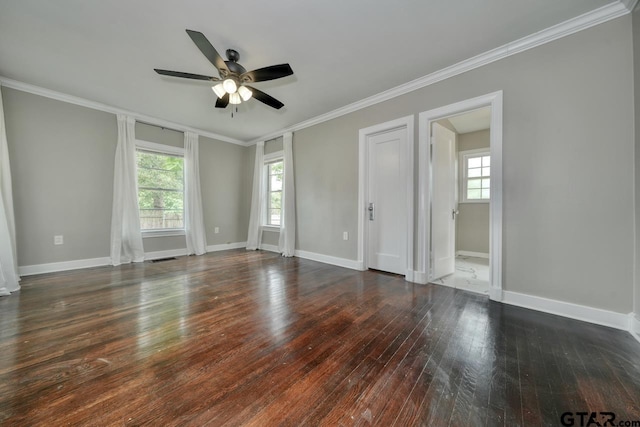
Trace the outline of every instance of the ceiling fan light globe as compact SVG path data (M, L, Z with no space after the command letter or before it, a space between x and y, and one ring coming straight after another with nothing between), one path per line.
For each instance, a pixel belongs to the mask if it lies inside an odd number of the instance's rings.
M237 90L237 86L234 80L230 79L225 79L222 84L224 89L227 93L232 94L236 92Z
M215 93L217 97L221 99L226 93L226 91L224 88L222 83L220 83L212 87L213 92Z
M242 103L240 95L236 92L235 93L231 93L229 96L229 103L232 104L236 105Z
M238 88L238 92L242 99L242 100L247 101L252 97L252 91L246 87L245 86L241 86Z

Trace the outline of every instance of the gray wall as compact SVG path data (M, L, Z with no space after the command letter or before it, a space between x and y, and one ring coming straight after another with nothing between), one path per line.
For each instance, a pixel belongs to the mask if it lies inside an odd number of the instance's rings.
M635 227L635 260L634 295L634 310L636 318L640 321L640 115L640 15L640 5L634 9L632 16L633 28L633 45L634 67L634 77L635 121Z
M97 111L2 87L12 177L18 257L18 262L21 266L109 256L109 248L113 178L113 165L117 135L116 117L111 114ZM53 235L64 235L64 245L53 246Z
M458 207L459 213L456 224L456 251L467 251L484 253L489 254L490 229L489 226L489 203L459 203ZM457 152L485 148L489 149L490 143L490 134L488 129L464 134L458 134L457 141Z
M356 260L358 133L359 129L499 90L504 90L504 258L503 289L625 313L632 310L633 238L633 178L634 174L633 95L631 17L627 15L603 24L345 116L296 132L295 139L298 234L298 249ZM345 242L341 238L342 231L350 231L351 240Z
M114 158L117 139L117 123L114 115L2 87L12 172L17 235L18 263L22 266L104 257L108 257L110 233ZM251 184L247 183L246 166L248 148L200 137L200 170L207 243L211 245L246 241ZM174 146L183 146L183 133L137 123L136 138ZM145 252L186 248L184 236L144 238ZM64 235L64 245L53 246L53 235ZM220 234L214 234L215 226L220 227Z

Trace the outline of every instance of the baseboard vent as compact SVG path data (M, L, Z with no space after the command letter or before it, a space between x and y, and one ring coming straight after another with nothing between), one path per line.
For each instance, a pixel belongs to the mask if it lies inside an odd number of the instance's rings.
M175 257L165 257L167 258L162 258L150 260L149 262L154 263L156 263L166 261L174 260L177 258Z

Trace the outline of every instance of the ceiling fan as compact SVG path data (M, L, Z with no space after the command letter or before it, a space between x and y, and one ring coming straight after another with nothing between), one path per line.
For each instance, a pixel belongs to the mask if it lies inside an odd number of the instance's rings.
M200 32L186 29L186 32L199 49L218 71L219 77L208 76L160 69L154 69L158 74L175 77L207 81L218 82L212 89L217 96L216 108L226 108L228 104L236 105L248 100L252 97L261 102L276 109L282 108L284 104L271 96L247 84L282 78L294 74L289 64L280 64L249 71L237 62L240 57L239 53L231 48L226 50L227 61L223 60L216 50L204 35Z

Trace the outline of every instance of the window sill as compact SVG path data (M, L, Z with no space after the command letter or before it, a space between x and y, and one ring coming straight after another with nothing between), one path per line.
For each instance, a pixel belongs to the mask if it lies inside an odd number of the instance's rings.
M484 199L482 200L471 200L459 201L459 204L486 204L490 203L490 199Z
M280 231L280 227L278 226L272 226L264 225L260 227L262 227L262 231L265 231L279 233Z
M171 236L185 236L185 231L181 229L168 229L166 230L150 230L142 231L142 238L168 237Z

